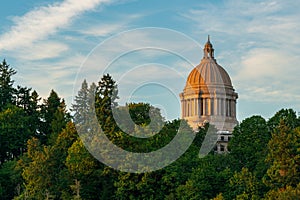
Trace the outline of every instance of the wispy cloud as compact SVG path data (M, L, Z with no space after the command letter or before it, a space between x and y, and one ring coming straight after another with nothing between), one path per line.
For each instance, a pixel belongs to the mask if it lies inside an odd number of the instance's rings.
M17 57L18 59L27 60L38 60L49 59L57 57L68 50L70 50L69 49L68 45L64 44L64 43L47 41L43 41L30 46L30 48L26 47L20 47L19 46L18 51L14 51L14 57Z
M31 11L20 17L13 17L14 24L9 31L5 33L0 36L0 50L10 50L24 46L27 46L31 44L36 41L44 39L69 25L75 17L81 14L86 11L93 9L103 3L109 2L110 0L66 0L60 3L54 3L47 6L39 7Z
M93 24L88 26L83 29L78 30L79 33L90 36L99 37L105 37L110 36L114 34L118 33L122 31L126 31L129 27L129 24L133 22L133 21L142 17L144 16L140 14L129 14L131 15L121 16L123 15L117 16L118 20L110 23L106 22L104 22Z

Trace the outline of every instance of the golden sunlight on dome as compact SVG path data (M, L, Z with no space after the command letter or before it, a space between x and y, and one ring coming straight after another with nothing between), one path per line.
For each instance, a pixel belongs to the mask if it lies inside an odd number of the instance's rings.
M209 37L205 45L203 51L203 57L199 65L196 66L190 73L187 79L185 87L183 91L180 95L181 101L181 111L182 109L181 117L187 120L191 127L195 130L206 121L207 121L216 126L220 130L232 131L237 122L236 117L236 102L238 95L233 88L231 80L225 69L218 64L214 56L214 50Z

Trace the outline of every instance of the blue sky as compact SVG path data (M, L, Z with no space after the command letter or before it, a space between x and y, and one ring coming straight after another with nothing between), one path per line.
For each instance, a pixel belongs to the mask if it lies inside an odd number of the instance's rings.
M51 89L56 90L67 102L69 107L72 101L73 89L81 80L77 77L86 77L90 83L90 76L100 77L105 68L98 69L89 62L99 63L106 62L110 55L103 53L105 44L109 44L109 48L114 52L128 46L151 46L152 42L156 42L181 54L189 52L191 56L186 60L167 52L150 49L131 53L111 64L108 71L119 81L123 80L124 84L120 84L120 103L128 100L144 100L161 107L168 119L179 117L178 93L184 88L186 78L193 67L199 63L202 57L202 45L206 42L208 33L215 48L215 56L219 64L225 68L230 75L235 89L239 93L238 106L238 121L253 115L261 115L266 118L270 117L281 108L291 108L300 112L300 89L299 85L300 49L300 6L299 1L277 1L273 0L257 1L240 1L236 0L218 1L182 1L177 0L173 1L95 0L63 0L59 1L33 0L10 1L4 0L2 4L0 34L0 58L5 60L19 72L15 77L16 83L33 88L44 98L48 96ZM172 37L165 36L162 32L176 33ZM158 27L158 32L143 27ZM182 37L176 37L182 33Z

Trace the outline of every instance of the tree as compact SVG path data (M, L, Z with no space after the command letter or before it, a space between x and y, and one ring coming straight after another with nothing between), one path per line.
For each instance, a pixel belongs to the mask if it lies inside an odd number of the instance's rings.
M0 164L8 160L12 160L16 158L26 151L26 143L28 139L32 136L32 132L30 130L27 125L28 125L29 120L24 110L16 106L10 106L5 110L0 113L0 142L1 146L0 153Z
M41 97L39 97L38 93L34 90L31 94L30 96L28 109L24 111L26 112L26 113L29 118L28 127L35 137L39 137L41 130L40 132L41 122L41 110L40 112L41 107L39 104L41 100Z
M113 179L110 180L111 177L108 178L104 176L103 172L104 168L103 164L98 162L87 150L80 139L77 139L68 150L68 155L66 159L66 165L68 169L70 175L74 183L70 186L75 196L74 198L91 199L106 199L110 198L113 194Z
M113 133L119 130L114 120L113 115L113 109L116 108L117 104L116 100L118 99L118 91L117 86L115 82L109 74L105 75L104 75L98 83L95 93L95 103L96 113L97 117L102 129L108 136L113 137Z
M12 80L12 76L16 74L16 71L9 66L6 62L4 59L2 63L0 63L0 111L2 111L10 104L14 104L14 96L15 90L13 87L14 81Z
M60 131L65 126L67 121L69 121L70 117L69 113L66 112L66 108L64 100L60 98L54 90L51 90L49 97L44 102L44 103L41 108L42 124L41 122L40 133L39 138L42 144L46 144L47 140L50 138L52 133L56 136ZM51 137L55 138L55 136Z
M0 199L13 199L14 196L20 194L21 184L22 180L21 178L21 174L20 170L16 170L15 167L17 163L16 159L11 161L8 161L4 163L3 164L0 168Z
M55 141L58 135L66 126L67 124L71 119L71 117L69 113L67 112L66 107L64 100L62 100L62 101L54 114L54 117L52 121L51 122L51 130L52 130L49 140L48 138L48 143L51 144L55 143Z
M224 193L229 187L229 179L232 175L232 171L227 167L230 166L230 157L223 155L209 155L201 159L200 164L194 169L186 183L178 187L176 190L177 199L211 199L215 197L220 193Z
M84 124L86 123L88 119L88 113L90 109L90 106L89 101L90 103L89 97L89 93L88 84L85 79L82 84L81 88L78 92L77 96L74 99L75 104L72 104L72 108L71 110L73 113L73 119L76 125L77 124ZM95 98L94 98L91 100L95 100Z
M27 141L27 151L25 155L18 161L18 165L22 170L22 176L24 180L25 189L19 197L26 196L30 199L44 199L51 196L57 199L61 198L63 193L67 193L71 190L69 186L72 182L68 173L65 163L67 156L67 149L78 139L77 133L75 127L73 123L69 122L66 127L58 136L56 140L55 144L50 145L46 146L41 144L37 138L33 138Z
M265 147L271 137L267 124L264 118L260 116L253 116L244 120L240 124L236 126L233 132L233 136L229 143L230 155L234 157L238 162L238 166L234 169L238 171L243 167L247 167L251 172L255 170L260 178L263 176L266 170L266 167L264 162L267 152Z
M260 199L262 198L259 195L259 182L255 176L246 168L242 168L241 172L235 172L233 176L233 177L230 178L230 194L232 198L237 199L247 199L251 200Z
M272 132L277 128L279 127L281 121L283 120L286 125L290 128L292 129L297 127L300 126L300 120L297 116L295 111L291 109L282 109L276 113L273 117L268 120L268 125L270 129L271 133Z
M279 125L279 126L272 135L272 137L268 144L268 153L266 161L270 166L268 170L264 182L273 189L284 189L288 186L295 187L299 184L300 180L300 174L299 176L300 168L300 128L292 129L282 120Z
M16 93L16 105L21 108L23 109L25 114L28 119L28 123L27 125L30 130L30 131L34 136L38 137L39 135L40 130L39 129L41 125L40 116L41 118L40 107L39 103L41 99L36 91L31 92L31 88L17 86Z
M264 199L268 200L272 200L276 199L280 200L281 199L288 200L292 200L299 199L300 189L300 183L295 187L287 186L286 188L282 189L275 189L271 190L266 194Z

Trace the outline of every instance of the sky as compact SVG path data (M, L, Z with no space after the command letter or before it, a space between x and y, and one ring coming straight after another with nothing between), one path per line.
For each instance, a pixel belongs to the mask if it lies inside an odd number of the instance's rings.
M77 89L85 77L89 83L98 81L103 73L110 73L117 82L120 94L119 104L131 101L141 101L148 102L160 108L167 119L180 118L179 93L183 90L188 73L200 62L203 55L202 49L209 34L214 47L216 60L230 75L234 87L239 96L237 107L239 121L254 115L260 115L268 119L282 108L291 108L300 113L300 89L299 85L300 49L300 1L256 0L252 1L232 0L175 1L157 0L146 1L136 0L62 0L58 1L40 0L3 0L0 15L0 59L5 59L18 73L14 76L15 84L30 87L37 91L43 98L47 97L52 89L65 99L69 109Z

